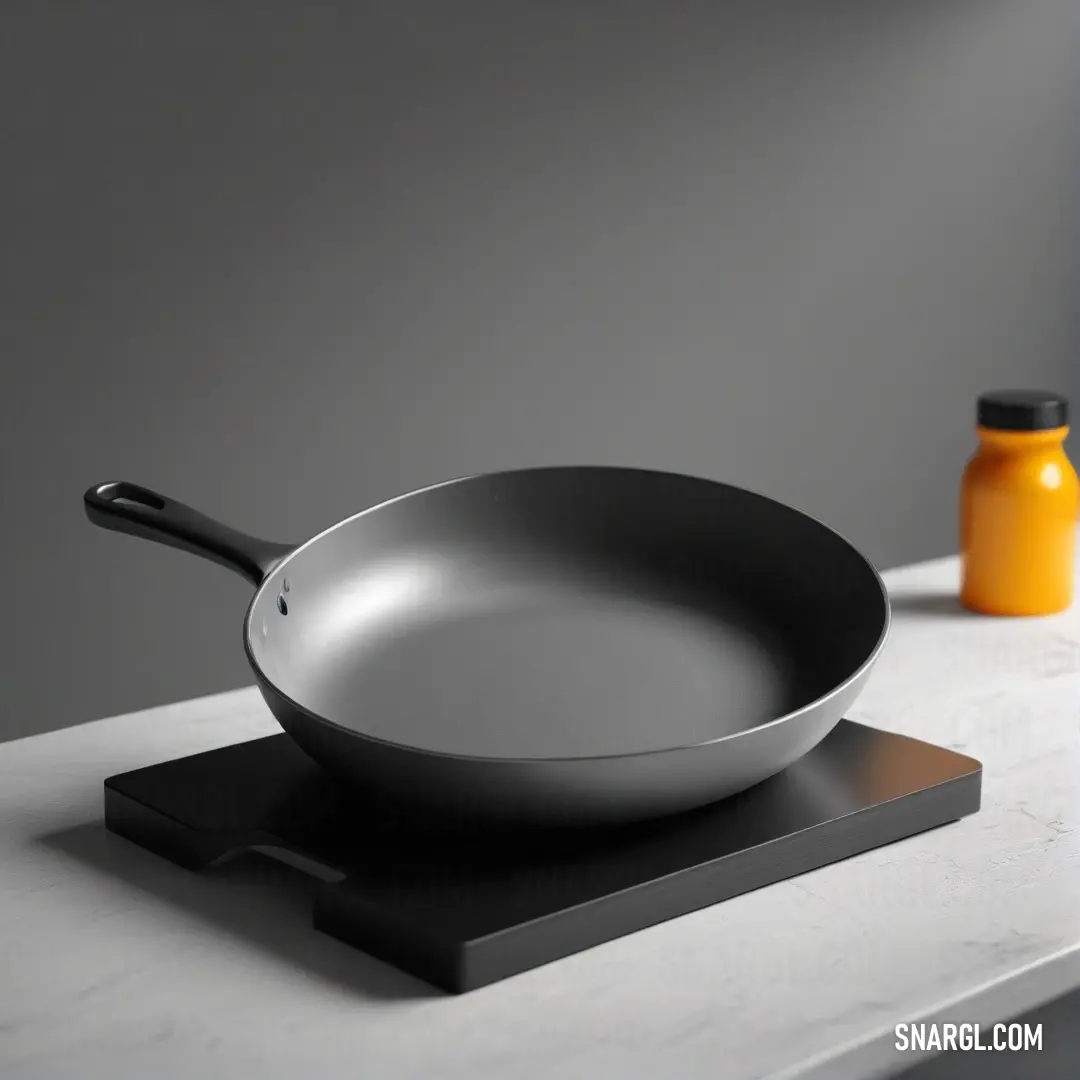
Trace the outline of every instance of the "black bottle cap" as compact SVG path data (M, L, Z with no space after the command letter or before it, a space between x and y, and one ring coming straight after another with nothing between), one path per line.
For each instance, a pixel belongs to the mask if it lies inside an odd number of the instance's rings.
M979 396L977 406L977 424L985 428L1004 431L1045 431L1066 426L1068 422L1068 408L1066 399L1058 394L1042 391L1004 390L985 393Z

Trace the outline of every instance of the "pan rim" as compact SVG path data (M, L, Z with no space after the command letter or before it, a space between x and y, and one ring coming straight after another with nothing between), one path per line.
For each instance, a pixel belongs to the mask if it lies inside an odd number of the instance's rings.
M315 723L336 729L349 736L394 751L446 761L528 766L627 760L686 752L726 743L785 724L817 710L864 677L875 664L889 638L892 622L891 602L883 578L870 559L842 533L807 512L757 491L703 476L634 466L565 464L532 466L464 475L414 489L365 508L334 523L297 546L276 565L257 588L248 605L243 622L244 653L258 683L292 711ZM261 596L274 585L294 558L332 534L355 521L390 506L433 491L484 479L554 472L614 472L688 481L731 490L782 508L801 517L834 536L854 554L871 573L880 590L883 607L882 630L866 659L845 679L825 693L802 706L763 723L711 739L651 749L618 753L525 757L474 755L432 750L367 734L320 716L283 692L261 669L251 647L254 610Z

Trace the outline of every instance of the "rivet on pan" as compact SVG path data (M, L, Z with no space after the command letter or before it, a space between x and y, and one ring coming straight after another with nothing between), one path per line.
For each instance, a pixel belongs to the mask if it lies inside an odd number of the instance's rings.
M261 636L266 637L268 632L267 620L263 618L261 626Z
M288 579L284 577L282 587L283 592L288 593L290 590L290 583Z
M288 615L288 605L283 595L279 594L277 598L277 605L279 612L283 615Z

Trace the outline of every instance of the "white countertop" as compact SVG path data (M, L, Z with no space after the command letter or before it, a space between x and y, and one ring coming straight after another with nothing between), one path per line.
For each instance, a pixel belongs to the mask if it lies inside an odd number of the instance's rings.
M254 689L178 704L0 745L0 1075L6 1080L237 1080L290 1080L318 1073L378 1080L618 1077L622 1080L738 1080L807 1071L844 1047L881 1046L882 1031L942 1008L940 1003L1024 970L1065 969L1037 963L1080 942L1080 608L1042 620L995 620L966 615L955 606L958 566L952 558L887 573L895 604L892 638L852 718L962 750L984 762L983 810L971 818L675 920L463 996L446 996L310 928L310 883L297 872L256 857L194 875L104 832L101 781L111 774L278 731ZM1046 995L1047 979L1029 975L1014 1003L1019 1009Z

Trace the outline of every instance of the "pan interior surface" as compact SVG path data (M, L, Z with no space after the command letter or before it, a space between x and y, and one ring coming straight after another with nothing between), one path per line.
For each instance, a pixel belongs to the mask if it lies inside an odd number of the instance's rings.
M796 699L791 655L772 628L734 610L723 616L648 597L645 588L619 590L524 570L469 585L467 567L418 556L374 571L359 583L323 652L313 658L304 698L315 703L326 717L353 728L359 720L366 735L431 751L486 757L541 758L640 752L703 741L784 714Z
M343 523L297 553L263 586L252 607L248 629L252 659L279 691L312 714L362 735L431 752L483 758L554 759L636 754L707 742L771 721L816 699L850 676L872 650L887 618L876 574L848 544L812 519L758 496L709 482L629 470L554 469L491 475L424 491Z

